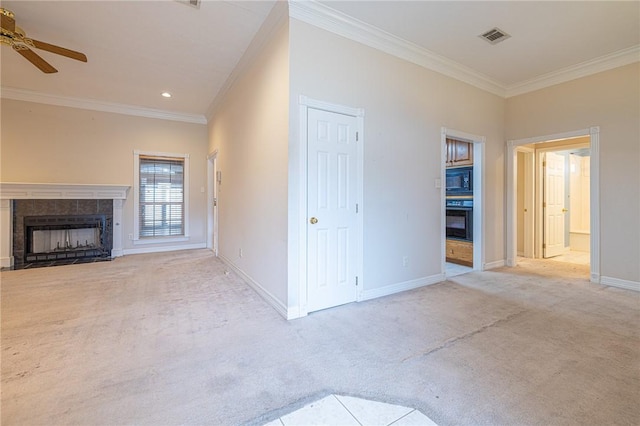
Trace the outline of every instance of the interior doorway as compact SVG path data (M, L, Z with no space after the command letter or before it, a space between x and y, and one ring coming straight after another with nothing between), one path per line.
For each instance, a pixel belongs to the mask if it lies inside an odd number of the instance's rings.
M445 277L450 277L484 269L484 256L483 245L484 227L483 206L484 176L483 167L485 138L452 129L442 128L441 133L442 165L441 191L442 197L442 272Z
M600 279L600 267L599 168L599 127L594 127L583 130L507 142L507 266L517 266L518 257L567 261L589 265L591 281L598 283ZM554 163L551 173L547 167L550 160ZM553 204L553 210L548 207Z
M307 213L309 217L307 228L307 270L308 312L329 308L356 301L357 295L357 273L358 209L357 195L358 179L358 117L309 107L307 119Z
M517 159L517 189L516 193L517 251L518 256L526 258L537 258L586 265L590 262L590 136L584 136L549 142L519 146L516 151Z
M207 194L208 211L207 228L207 248L211 249L217 257L218 255L218 206L219 202L218 198L219 186L220 185L222 176L218 166L218 151L216 150L208 155L207 170L208 191Z
M300 145L299 160L300 192L297 227L299 238L297 270L299 281L298 291L299 307L289 318L304 316L311 312L359 300L366 285L363 279L363 207L364 110L300 96Z

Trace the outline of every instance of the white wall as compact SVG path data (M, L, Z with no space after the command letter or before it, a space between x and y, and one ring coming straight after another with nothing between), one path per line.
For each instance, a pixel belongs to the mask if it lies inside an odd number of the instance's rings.
M363 284L365 291L379 289L400 283L441 274L441 192L433 183L441 174L441 127L486 137L485 199L485 262L504 260L504 140L503 136L504 99L416 65L292 18L290 24L291 77L290 134L290 184L296 188L299 135L298 97L302 95L337 104L364 109L364 271ZM290 286L289 304L295 305L298 301L295 286ZM291 206L297 206L299 194L293 189L289 201ZM298 237L292 231L296 224L290 223L290 244L295 244ZM409 256L408 268L402 265L403 256ZM296 221L297 211L289 220Z
M243 63L241 72L224 97L219 101L209 125L209 152L218 151L218 167L222 174L222 182L218 189L219 223L219 256L244 275L254 287L276 301L277 307L286 310L287 300L287 175L289 74L288 27L286 19L281 19L280 24L273 29L263 28L254 39L250 52L257 52L255 56Z
M2 99L0 159L1 168L0 181L5 182L93 184L110 184L127 185L132 187L123 206L124 251L139 250L142 246L134 246L127 236L133 233L133 150L139 150L190 154L190 240L185 242L145 245L143 249L150 251L171 247L206 246L206 193L200 190L206 186L206 170L207 130L205 125L139 117L65 107Z
M506 108L506 137L510 140L524 139L568 132L595 126L600 126L600 168L601 276L605 277L640 283L640 196L638 188L640 181L640 169L638 165L640 158L640 64L636 63L507 99Z

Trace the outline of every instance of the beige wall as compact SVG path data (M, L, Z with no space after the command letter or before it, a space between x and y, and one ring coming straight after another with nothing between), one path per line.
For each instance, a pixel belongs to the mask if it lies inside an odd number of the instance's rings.
M640 201L638 186L640 182L640 101L640 64L636 63L507 99L506 106L506 138L510 140L538 137L583 129L593 126L600 126L600 166L601 276L639 282L640 276Z
M219 105L209 125L209 152L218 151L218 167L222 174L222 184L218 187L219 225L219 255L243 272L255 284L276 299L283 310L287 307L287 176L289 71L288 48L288 26L284 18L276 29L265 34L259 33L253 43L261 45L257 56L243 67L243 71Z
M2 182L99 184L133 185L133 150L139 150L190 154L190 241L169 246L205 244L206 226L206 194L200 191L206 185L206 162L207 140L206 125L192 124L71 108L2 99L0 157ZM133 188L123 206L124 249L129 250L141 247L132 245L127 236L133 232ZM144 245L149 250L156 245Z
M441 175L441 127L486 137L485 168L485 262L504 260L504 99L398 58L302 22L292 18L290 25L291 65L291 115L290 128L293 162L297 161L299 134L298 96L303 95L326 102L364 109L364 291L381 289L392 285L421 280L441 273L442 215L441 191L433 184ZM404 255L410 259L407 268L402 263Z

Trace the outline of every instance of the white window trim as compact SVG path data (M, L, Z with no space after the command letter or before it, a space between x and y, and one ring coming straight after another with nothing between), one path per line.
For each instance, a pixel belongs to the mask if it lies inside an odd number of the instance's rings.
M134 204L134 221L133 244L138 245L182 242L189 240L189 185L189 154L183 154L147 151L134 150L134 183L133 181L134 194L133 198ZM139 220L140 174L140 156L180 158L184 160L184 187L183 191L184 199L184 235L170 237L140 238Z

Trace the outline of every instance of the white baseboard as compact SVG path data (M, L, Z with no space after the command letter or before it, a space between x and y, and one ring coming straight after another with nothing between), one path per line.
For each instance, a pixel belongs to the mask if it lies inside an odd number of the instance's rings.
M14 257L12 256L8 256L10 257L4 257L0 258L0 267L10 267L14 265Z
M166 246L158 247L146 247L131 249L122 249L122 255L142 254L163 252L184 250L199 249L206 248L206 243L201 243L182 245ZM112 255L113 257L113 250Z
M483 270L488 270L502 267L506 265L506 261L503 259L500 260L487 263L486 264L485 262Z
M358 301L363 301L386 296L405 291L415 289L421 287L438 283L445 280L445 274L438 274L430 276L393 284L379 288L368 290L364 289L359 295Z
M219 255L219 259L237 274L255 291L270 305L282 316L287 320L297 318L297 316L292 316L293 312L290 313L288 308L280 301L261 285L232 262L223 256Z
M124 253L122 249L113 249L111 252L111 258L113 258L120 257L124 255Z
M626 289L640 292L640 282L620 279L611 277L601 276L600 280L600 284L614 287Z

